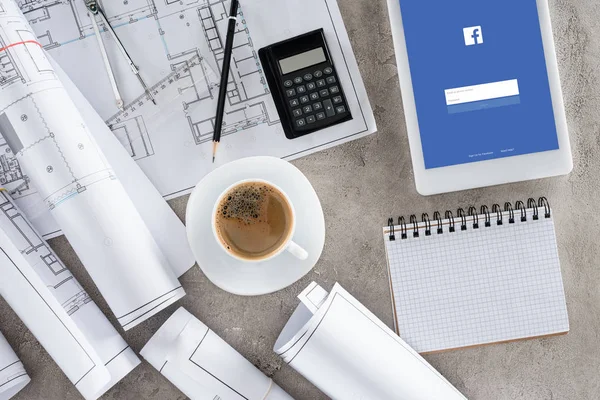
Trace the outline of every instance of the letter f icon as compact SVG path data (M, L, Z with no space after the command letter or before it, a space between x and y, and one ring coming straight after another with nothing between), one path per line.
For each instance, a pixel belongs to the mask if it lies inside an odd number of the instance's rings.
M465 46L479 45L484 43L483 32L481 26L475 26L471 27L463 28L464 34Z
M475 43L475 44L479 44L478 38L480 37L479 33L479 29L475 28L473 31L472 36L471 36L473 39Z

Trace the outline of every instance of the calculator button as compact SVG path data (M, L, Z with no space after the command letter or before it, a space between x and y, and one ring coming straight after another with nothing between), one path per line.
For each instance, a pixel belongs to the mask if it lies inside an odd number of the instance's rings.
M317 102L313 104L313 108L315 111L320 110L323 108L322 103L318 102Z
M333 86L329 88L329 89L332 94L335 94L339 93L339 87L337 86Z
M336 109L337 113L340 114L345 113L346 111L346 110L345 106L338 106Z
M332 73L333 71L331 67L327 67L324 69L324 73L328 75Z
M317 81L317 86L320 87L325 87L326 85L325 80L321 80L323 79Z
M328 99L323 101L323 105L327 116L330 117L335 115L335 112L334 107L331 101L331 100Z
M322 120L326 118L325 114L322 112L316 114L316 119L318 120Z
M303 112L306 113L310 113L314 110L313 109L311 105L308 105L303 107Z
M294 109L293 111L293 115L294 117L298 117L302 115L303 114L301 109L299 107L298 109Z
M311 115L306 118L306 122L309 124L313 123L317 120L315 120L315 116Z
M314 101L315 100L319 99L319 94L316 92L314 92L309 95L310 99Z
M308 103L309 101L309 100L308 96L304 95L306 96L301 96L300 98L300 102L304 104L304 103Z
M296 90L294 89L290 89L286 90L286 93L287 97L291 97L296 95Z
M306 87L303 85L296 87L297 92L300 94L306 93Z
M336 83L336 79L335 76L330 76L326 78L326 82L329 84L331 84Z
M303 82L302 77L297 77L295 78L294 78L293 82L296 84L301 84Z
M289 101L290 106L293 107L299 106L299 102L298 99L293 99Z
M329 92L328 89L324 89L319 92L319 93L321 97L325 97L329 96Z
M319 70L318 70L314 72L314 77L317 78L321 78L319 77L323 76L323 72Z
M293 86L293 82L291 80L287 80L284 82L284 86L287 87L288 87L288 88Z
M305 81L309 81L313 79L313 75L312 75L309 73L308 73L303 76L305 77L303 77Z
M340 96L336 96L334 97L333 98L333 103L336 104L342 103L342 97Z
M296 120L296 124L298 127L302 127L306 125L306 122L304 118L301 118Z
M313 82L306 84L307 90L309 90L310 91L316 89L316 84Z

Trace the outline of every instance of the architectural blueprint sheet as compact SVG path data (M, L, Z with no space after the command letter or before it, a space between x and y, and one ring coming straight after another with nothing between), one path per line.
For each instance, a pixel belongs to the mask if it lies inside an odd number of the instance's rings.
M2 51L23 74L19 78L0 86L0 130L23 171L27 173L46 207L62 230L125 331L137 325L185 295L168 259L162 251L137 207L95 137L107 125L94 123L75 104L73 95L62 85L69 83L68 78L60 79L14 0L0 0L0 39L3 45ZM155 204L158 210L167 205L157 192L156 198L141 199ZM183 230L182 224L174 216L179 228Z
M62 262L35 230L23 214L13 202L6 191L0 191L0 254L3 260L0 266L2 280L0 284L0 293L51 355L68 376L71 370L75 377L81 376L88 371L89 359L84 356L82 364L78 364L78 357L83 346L69 340L73 332L87 341L90 347L83 350L96 354L101 363L96 368L105 372L98 372L101 378L86 385L84 380L77 386L86 398L97 398L114 385L141 363L135 354ZM2 346L0 342L0 386L2 382ZM49 326L59 326L59 330L52 330ZM45 325L49 319L51 325Z
M409 346L365 307L337 283L329 294L313 281L299 296L301 303L284 328L273 349L292 367L333 399L380 399L427 400L431 399L462 400L467 399Z
M140 69L142 77L150 85L158 106L150 102L108 33L102 34L125 106L123 113L118 110L84 0L18 0L20 7L33 28L39 42L67 73L164 197L173 198L190 192L200 179L218 165L246 156L268 155L291 159L370 134L376 130L373 114L336 0L253 0L241 2L229 81L223 137L216 164L211 163L211 145L229 4L229 0L137 0L101 2L110 23ZM324 31L354 118L349 122L294 140L286 140L258 58L258 48L322 27ZM29 181L8 149L0 143L0 184L8 185L17 197L32 195L36 189ZM20 78L20 71L11 64L9 58L0 53L0 81L5 83ZM49 222L41 223L36 217L33 222L48 237L58 235L57 227Z
M30 382L30 379L24 367L0 331L0 400L7 400L11 398Z
M144 358L192 400L293 400L289 395L195 317L183 308L179 308L163 325L149 341L140 353Z

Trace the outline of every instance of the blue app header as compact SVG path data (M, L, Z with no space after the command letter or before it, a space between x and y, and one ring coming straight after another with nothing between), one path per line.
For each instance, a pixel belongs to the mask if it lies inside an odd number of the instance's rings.
M545 60L540 23L535 0L480 1L476 0L446 1L400 0L411 74L425 163L427 169L540 152L558 149L558 139Z

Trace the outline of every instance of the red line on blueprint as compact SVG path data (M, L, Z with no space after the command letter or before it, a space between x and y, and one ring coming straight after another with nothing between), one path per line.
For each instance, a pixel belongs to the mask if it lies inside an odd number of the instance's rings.
M20 45L31 44L35 44L41 47L43 47L39 42L32 40L26 40L28 41L23 41L14 43L4 47L0 48L0 52L4 51L12 47Z

